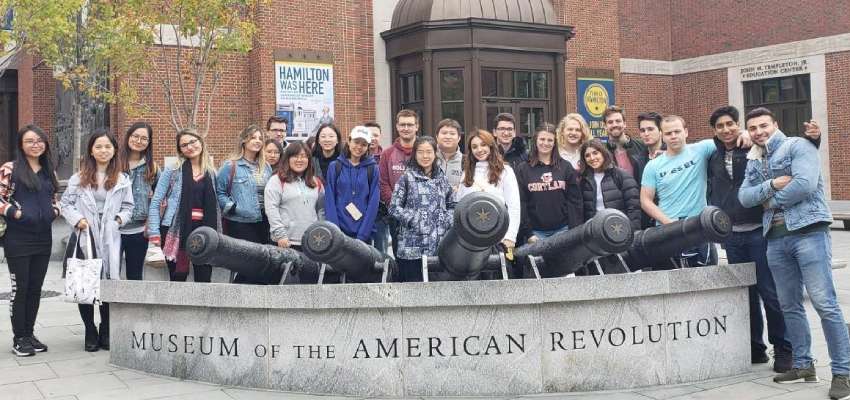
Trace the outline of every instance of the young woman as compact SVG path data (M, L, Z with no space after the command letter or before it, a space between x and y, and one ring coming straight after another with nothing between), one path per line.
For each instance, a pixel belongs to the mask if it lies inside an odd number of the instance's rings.
M353 129L342 155L335 161L330 164L326 173L325 209L327 220L339 226L342 231L347 235L367 243L371 242L372 231L379 207L379 181L377 165L372 157L367 153L371 138L371 133L368 128L358 126Z
M593 138L590 131L587 123L582 115L575 113L570 113L563 118L558 125L557 130L557 139L559 143L558 152L562 158L568 161L574 170L578 170L581 157L579 150L580 146Z
M6 220L5 242L5 256L12 282L9 308L13 335L13 353L17 356L31 356L38 352L45 352L49 348L34 337L34 326L40 303L41 291L47 270L52 246L52 222L59 214L59 208L55 200L58 185L52 164L47 135L38 127L33 125L27 125L18 132L16 159L0 167L0 212Z
M633 230L641 230L640 190L634 178L625 171L614 166L611 155L603 143L597 139L595 139L582 145L581 150L583 157L581 161L581 166L583 170L580 183L582 192L584 219L588 220L594 216L598 210L609 208L617 209L628 216Z
M271 241L279 247L288 248L293 248L300 251L303 233L309 225L324 217L324 188L321 180L315 176L309 149L306 144L299 142L294 142L286 147L280 169L270 179L265 189L265 209L268 216L271 230Z
M466 152L464 159L464 176L456 195L458 202L467 194L478 191L483 191L494 195L503 200L507 206L509 217L509 227L501 243L507 250L515 247L517 235L520 227L521 207L519 191L514 171L503 160L494 137L489 131L479 130L472 133L467 141Z
M322 124L314 137L314 141L312 155L314 159L313 163L316 175L327 182L328 166L339 157L343 147L342 136L338 128L333 123Z
M207 155L203 138L193 129L183 129L176 136L176 148L180 162L173 168L167 168L162 173L150 203L148 223L147 227L150 242L156 245L162 245L169 271L170 281L186 281L189 271L189 263L185 248L186 240L191 231L201 226L208 226L221 232L221 219L215 189L215 172ZM194 282L210 282L212 267L208 265L194 265ZM165 202L165 211L160 216L160 206Z
M223 214L223 218L227 220L227 234L233 237L257 243L268 243L268 224L263 211L264 191L265 185L272 173L270 166L266 163L263 148L265 141L265 135L259 127L252 125L242 131L238 138L235 151L228 160L224 162L218 172L216 180L216 192Z
M88 141L79 172L71 177L60 203L62 213L69 224L77 229L75 241L73 237L70 242L80 248L94 245L92 254L103 260L102 279L120 279L121 234L119 228L131 220L134 206L131 180L122 172L119 160L116 156L117 141L113 135L104 130L93 132ZM79 304L79 311L85 327L85 351L91 352L100 349L109 350L109 303L102 303L99 307L101 321L99 332L94 323L94 306L89 304Z
M520 163L516 174L523 208L522 225L530 243L553 235L558 232L577 226L583 222L581 195L578 185L578 175L570 164L560 157L557 151L559 142L553 124L543 124L532 137L532 146L528 162Z
M453 201L454 194L445 174L435 162L438 150L435 140L429 136L423 136L416 139L412 148L413 156L408 161L406 170L395 186L388 212L399 224L399 242L396 257L401 282L414 282L423 280L421 264L421 256L436 256L438 243L452 225L451 209L455 208Z
M271 168L273 172L279 170L279 162L283 153L284 149L283 145L275 139L266 139L264 147L264 154L266 161Z
M131 218L124 226L119 229L121 236L121 250L124 255L126 278L130 280L142 280L144 260L149 244L144 232L149 210L149 204L159 173L159 169L153 159L153 148L151 144L153 137L153 128L145 122L137 122L128 129L125 135L119 159L121 170L128 174L132 187L134 206Z

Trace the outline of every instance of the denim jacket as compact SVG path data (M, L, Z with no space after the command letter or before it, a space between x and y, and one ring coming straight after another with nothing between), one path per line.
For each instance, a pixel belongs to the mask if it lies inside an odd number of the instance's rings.
M150 198L152 197L154 187L146 180L146 164L143 158L141 163L127 172L132 186L132 191L134 203L134 207L131 221L139 222L143 222L147 219L149 212ZM157 176L153 181L156 181Z
M166 168L161 173L149 205L147 228L148 236L152 238L160 236L160 225L170 227L174 220L181 196L182 188L182 180L181 165L179 164L172 168ZM166 208L162 216L160 214L160 206L164 200L166 203Z
M252 171L252 166L247 160L241 158L235 161L237 170L233 178L230 194L227 193L233 161L225 161L219 170L216 180L216 193L224 218L232 221L244 223L254 223L262 221L262 215L256 183ZM263 181L267 182L273 172L267 164L263 173ZM230 212L235 203L235 212Z
M784 210L784 218L787 229L792 232L818 222L832 222L832 218L825 199L823 179L821 172L821 165L817 148L807 140L795 137L789 138L778 130L768 140L761 156L759 146L754 146L748 155L748 162L744 181L739 191L739 199L744 207L760 206L766 202L765 211L762 218L763 226L763 234L767 234L776 209ZM774 178L785 175L793 177L791 181L783 190L773 190L769 182Z

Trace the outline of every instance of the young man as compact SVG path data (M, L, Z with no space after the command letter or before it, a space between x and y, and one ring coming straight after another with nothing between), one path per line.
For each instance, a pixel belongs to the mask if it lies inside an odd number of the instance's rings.
M285 146L286 145L286 141L288 122L286 118L276 116L272 116L267 119L266 129L270 137L276 140L280 143Z
M609 106L603 114L603 120L608 137L607 146L612 155L616 165L630 173L640 186L643 174L643 170L648 161L648 153L647 146L641 141L631 137L625 133L626 126L622 108L615 106Z
M516 136L516 126L514 116L510 113L501 113L496 116L494 121L495 129L494 133L501 152L506 162L514 166L518 162L523 162L528 160L528 154L525 141L523 138Z
M663 153L666 148L663 144L660 127L662 119L661 115L655 112L640 113L637 118L640 135L641 139L647 148L647 154L648 160L651 160Z
M721 209L728 214L733 224L732 234L722 246L726 251L728 262L733 264L754 262L756 266L757 284L749 287L751 351L751 363L767 363L770 359L766 353L766 348L763 338L765 314L767 321L768 340L774 347L774 371L782 373L791 369L791 344L785 339L785 324L780 307L773 276L768 266L767 255L767 243L761 233L762 207L745 208L739 201L737 194L743 182L747 164L746 156L749 149L745 149L736 144L740 135L738 110L730 105L716 109L710 116L709 123L715 132L714 142L717 150L711 155L708 165L708 203ZM762 311L760 297L764 304L764 315Z
M369 148L369 153L372 155L376 162L380 162L380 157L383 150L382 146L380 144L380 139L382 135L382 129L380 125L376 122L372 121L368 121L363 124L363 126L368 128L372 134L372 139Z
M438 123L436 134L435 136L438 147L437 162L439 166L445 173L451 187L456 192L463 178L462 153L459 148L461 127L457 121L452 119L444 119Z
M780 130L773 114L765 108L757 108L746 114L746 126L755 143L749 154L745 179L739 192L739 199L744 207L763 207L762 230L767 239L767 252L768 264L775 279L777 292L786 325L786 338L791 342L793 355L792 370L773 377L776 383L818 382L811 352L811 335L803 303L804 288L820 318L831 361L832 381L829 396L833 399L850 399L850 338L843 314L838 304L831 269L831 242L829 230L832 219L826 200L818 150L812 143L801 138L787 137ZM807 130L812 129L811 122L806 124Z
M379 212L375 222L372 238L374 247L380 251L386 254L389 244L389 234L388 213L386 207L379 207ZM362 125L370 130L371 134L371 139L367 153L371 154L376 163L380 164L380 158L383 150L380 144L380 138L382 134L380 125L374 121L368 121Z
M391 147L384 150L380 156L379 171L380 200L384 207L389 206L395 185L406 170L406 163L411 156L413 145L416 139L419 127L419 119L415 111L403 109L396 114L396 126L398 137ZM394 254L397 247L397 236L398 230L394 222L390 221L389 224Z

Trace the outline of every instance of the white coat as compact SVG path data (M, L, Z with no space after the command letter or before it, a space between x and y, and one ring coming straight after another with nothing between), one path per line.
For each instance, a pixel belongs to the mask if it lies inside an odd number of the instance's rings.
M119 231L119 225L115 218L119 216L122 225L130 221L134 205L131 181L122 173L114 187L107 192L102 218L99 218L93 189L80 187L79 172L70 178L67 187L60 200L61 213L71 226L76 226L81 219L85 218L94 237L96 254L103 260L103 269L102 278L107 279L120 279L121 251L121 235Z

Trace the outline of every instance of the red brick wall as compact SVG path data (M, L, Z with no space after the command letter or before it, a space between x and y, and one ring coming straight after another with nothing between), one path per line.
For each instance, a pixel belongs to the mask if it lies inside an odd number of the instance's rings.
M619 4L620 26L620 57L629 58L663 60L671 60L672 55L671 42L671 24L670 20L671 0L620 0Z
M42 63L40 58L27 55L22 59L18 69L18 121L19 127L29 124L34 124L44 129L47 134L51 135L55 122L55 104L56 82L52 76L52 68Z
M686 120L689 131L689 141L693 141L713 137L713 131L708 124L708 117L716 108L728 104L727 71L723 69L681 75L673 77L673 90L676 107L675 113Z
M747 1L733 0L716 0L709 2L702 0L677 0L671 2L672 59L679 59L815 38L825 36L847 33L850 26L850 14L847 0L751 0Z
M826 54L826 79L829 119L829 125L827 130L829 137L830 172L832 197L838 200L850 200L850 147L850 79L850 52Z
M614 71L614 77L619 76L620 36L617 27L620 23L618 11L608 1L596 0L583 1L577 0L553 0L552 2L557 13L557 23L573 26L576 32L575 37L567 42L566 83L566 111L575 113L576 107L576 68L584 68L601 69ZM615 84L616 96L620 97L620 86Z
M617 83L621 88L621 94L617 102L626 112L627 131L632 134L637 135L637 116L641 113L653 111L663 114L675 112L675 102L673 96L673 76L626 74L620 74L620 78Z

